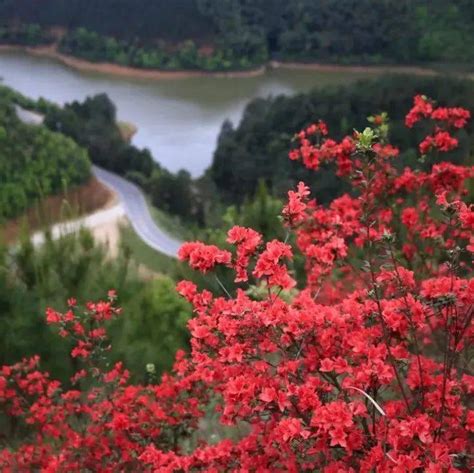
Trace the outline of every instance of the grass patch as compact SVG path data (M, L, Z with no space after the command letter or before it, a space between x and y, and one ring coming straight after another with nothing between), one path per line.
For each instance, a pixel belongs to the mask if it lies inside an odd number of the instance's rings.
M169 235L174 238L184 241L189 240L193 240L196 238L195 233L193 228L185 225L178 216L173 216L155 207L148 201L148 206L152 217L156 224Z
M177 281L185 279L192 281L201 289L206 289L214 291L218 294L222 292L214 277L208 275L204 275L191 269L187 264L165 255L153 249L143 242L130 225L121 226L121 243L125 250L129 252L129 256L133 262L156 274L163 274L168 276Z
M177 261L175 259L165 255L153 249L141 240L130 225L121 226L121 243L126 250L130 252L130 257L138 264L143 266L156 273L160 273L169 275L173 277L176 272Z

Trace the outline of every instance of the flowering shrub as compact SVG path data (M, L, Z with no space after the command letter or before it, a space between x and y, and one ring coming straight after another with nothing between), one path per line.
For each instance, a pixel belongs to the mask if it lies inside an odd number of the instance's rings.
M218 471L435 472L471 471L473 464L469 447L474 429L474 415L468 400L473 393L472 356L474 284L472 277L474 209L465 202L467 179L474 176L473 169L448 163L433 164L430 172L396 168L398 150L387 142L387 117L383 114L372 118L373 127L337 142L329 138L326 125L321 121L298 133L290 157L315 170L328 161L336 164L338 174L350 180L354 193L340 197L325 208L310 198L310 190L302 183L290 193L282 216L289 231L295 232L298 249L306 259L306 286L297 290L290 265L294 250L287 243L274 240L264 244L261 235L249 228L233 227L227 238L235 252L197 242L184 244L179 256L204 274L221 265L235 271L235 283L250 282L267 288L265 297L254 298L239 285L234 295L217 296L185 280L177 285L178 292L193 304L195 316L190 322L192 354L178 353L173 376L165 375L160 383L143 386L127 385L127 371L120 365L104 368L107 345L104 321L119 314L111 293L108 302L89 304L86 314L78 313L73 300L65 315L49 309L46 322L58 326L60 335L74 338L73 356L84 363L74 378L72 388L62 387L39 370L36 357L0 371L0 402L6 427L0 459L1 471ZM460 108L442 108L420 95L405 120L410 128L422 120L433 121L433 133L419 145L421 153L448 151L457 145L456 130L465 126L470 113ZM212 409L219 413L221 423L235 428L233 439L202 440L199 421Z

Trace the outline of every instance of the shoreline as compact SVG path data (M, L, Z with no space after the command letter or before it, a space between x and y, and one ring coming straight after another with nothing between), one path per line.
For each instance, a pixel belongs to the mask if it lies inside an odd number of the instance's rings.
M155 80L168 79L182 79L200 77L235 78L257 77L263 75L266 70L265 66L246 71L213 72L193 70L170 71L160 70L150 70L118 65L111 63L99 63L91 62L78 58L59 53L54 46L29 47L13 45L0 45L0 51L20 51L35 56L44 57L56 60L73 69L83 72L88 72L104 74L127 78Z
M272 69L306 70L321 72L345 72L369 74L382 74L386 73L407 74L422 76L435 76L441 73L432 68L428 67L409 65L343 65L335 64L313 63L284 62L278 61L270 61L268 66Z
M252 70L242 71L217 72L190 70L172 71L143 69L109 63L96 63L59 53L54 45L50 46L29 47L17 45L0 45L0 51L20 51L35 56L50 58L78 71L96 73L128 78L153 80L182 79L200 77L233 78L247 78L263 76L268 70L284 69L291 70L304 70L317 72L340 73L382 74L386 73L397 74L408 74L420 76L435 76L443 74L430 67L411 65L387 65L383 66L371 65L341 65L335 64L270 61L266 64ZM460 76L474 80L474 73L461 73Z

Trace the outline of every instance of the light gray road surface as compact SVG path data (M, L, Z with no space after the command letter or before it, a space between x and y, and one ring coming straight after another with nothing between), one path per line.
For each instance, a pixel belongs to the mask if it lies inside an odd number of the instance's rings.
M73 222L55 225L52 230L53 237L75 231L82 226L91 226L123 214L124 212L138 236L150 247L170 257L176 257L182 242L172 237L158 227L151 216L146 200L142 192L137 186L115 174L93 165L93 173L101 182L111 189L119 196L121 204L113 209L106 210ZM19 119L28 124L39 125L43 123L44 117L40 114L25 109L16 105L16 112ZM44 236L40 231L32 240L37 244L43 244Z
M115 192L118 196L125 210L126 215L137 235L148 245L152 248L170 257L176 257L179 248L182 244L182 242L172 237L157 226L151 215L143 193L136 185L115 174L93 165L94 176L104 184Z

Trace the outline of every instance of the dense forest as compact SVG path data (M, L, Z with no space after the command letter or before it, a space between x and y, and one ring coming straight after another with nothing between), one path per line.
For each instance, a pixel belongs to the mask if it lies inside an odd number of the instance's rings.
M42 26L62 26L69 29L83 27L99 33L125 39L132 39L138 36L147 39L152 39L159 37L167 40L180 41L189 38L207 38L212 32L213 25L211 19L202 15L195 0L102 0L98 2L87 0L0 0L0 17L3 21L16 20L27 23L36 23Z
M37 24L20 24L13 27L6 25L0 25L0 44L27 46L33 46L50 44L53 40L53 37L43 28Z
M0 89L0 220L17 216L28 208L36 201L46 196L55 194L86 181L90 175L90 163L86 151L80 147L72 140L43 126L29 125L19 120L15 106L18 96L5 86Z
M337 0L178 0L171 2L167 0L104 0L97 2L82 0L1 0L0 5L0 42L41 45L50 38L50 27L61 27L59 50L93 61L106 61L143 68L224 70L229 69L244 69L262 64L271 59L291 61L316 61L346 63L415 63L432 62L466 64L474 60L474 8L470 0L454 0L447 3L442 0L350 0L342 2Z
M311 92L290 97L281 96L264 99L260 97L249 103L238 126L227 122L223 124L212 164L207 174L214 183L221 198L226 202L235 204L251 197L255 192L260 180L264 180L272 193L281 197L301 180L310 184L319 201L328 202L345 189L330 167L316 174L288 159L288 150L294 134L317 119L322 119L327 122L332 136L340 138L355 129L362 130L368 125L367 118L373 111L378 112L386 111L390 118L390 131L392 143L406 150L397 161L399 166L407 165L428 167L433 164L433 158L423 163L417 162L417 146L424 129L407 130L404 124L404 115L414 95L421 92L436 96L441 104L454 105L461 103L474 112L474 96L471 82L448 77L432 78L394 75L372 80L364 80L350 85L315 89ZM471 125L461 135L460 147L442 158L458 162L469 163L474 149L474 139L466 137Z

